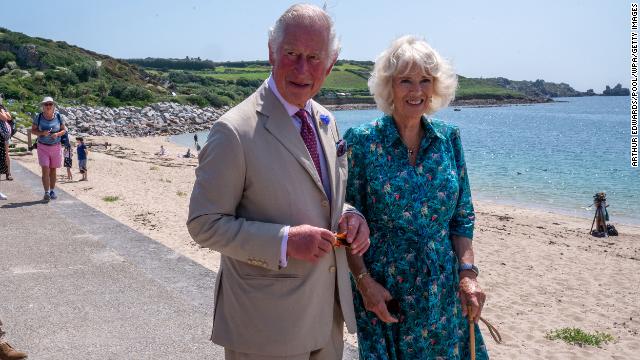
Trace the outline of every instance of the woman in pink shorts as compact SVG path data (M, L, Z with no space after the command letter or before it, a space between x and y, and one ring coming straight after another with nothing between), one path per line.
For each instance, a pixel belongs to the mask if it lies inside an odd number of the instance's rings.
M61 137L66 131L66 127L63 118L55 109L55 101L50 97L45 97L41 103L42 108L42 112L36 115L32 124L32 133L38 136L37 143L37 150L38 158L42 171L42 182L44 190L44 200L47 201L58 198L55 192L56 173L56 169L62 167Z

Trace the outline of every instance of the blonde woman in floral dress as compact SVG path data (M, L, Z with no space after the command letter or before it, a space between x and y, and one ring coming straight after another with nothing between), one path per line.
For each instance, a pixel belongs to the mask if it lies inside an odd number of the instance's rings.
M362 257L352 255L348 258L357 294L355 299L360 359L470 359L467 305L471 306L471 316L478 321L486 297L478 283L472 243L475 216L458 128L430 118L426 115L447 106L454 96L457 83L456 75L450 65L425 42L409 35L398 39L378 57L369 85L378 106L386 115L367 125L347 131L344 137L349 145L349 175L347 189L347 201L361 210L369 224L371 232L371 247ZM488 359L484 343L476 324L476 359Z

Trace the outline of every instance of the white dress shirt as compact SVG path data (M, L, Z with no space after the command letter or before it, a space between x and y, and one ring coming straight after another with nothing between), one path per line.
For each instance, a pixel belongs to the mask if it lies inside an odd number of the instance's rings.
M317 121L310 121L316 138L317 149L319 156L323 187L328 199L331 199L331 192L329 175L324 152L317 133ZM268 87L282 104L299 132L301 128L301 121L295 114L299 109L298 107L286 101L282 96L278 90L272 75L266 80ZM287 266L287 258L286 254L287 250L288 234L290 226L286 226L285 229L281 245L281 255L279 264L282 268ZM304 108L310 119L314 119L311 101L307 101Z

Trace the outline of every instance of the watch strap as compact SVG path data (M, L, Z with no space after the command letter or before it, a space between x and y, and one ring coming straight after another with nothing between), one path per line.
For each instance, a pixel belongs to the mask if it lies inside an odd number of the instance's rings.
M477 266L471 263L461 263L459 266L459 272L461 272L465 270L469 270L473 271L476 275L477 277L479 274L479 270Z

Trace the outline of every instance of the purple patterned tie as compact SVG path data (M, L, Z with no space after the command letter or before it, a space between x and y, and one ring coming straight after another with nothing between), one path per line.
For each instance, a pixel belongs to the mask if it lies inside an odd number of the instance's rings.
M295 115L301 120L301 125L300 134L312 159L319 176L322 181L322 171L321 171L319 154L317 148L317 141L316 136L309 122L307 113L304 109L300 109Z

